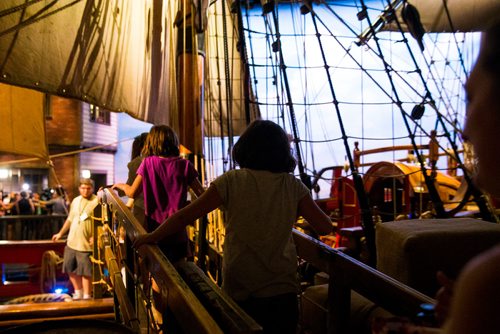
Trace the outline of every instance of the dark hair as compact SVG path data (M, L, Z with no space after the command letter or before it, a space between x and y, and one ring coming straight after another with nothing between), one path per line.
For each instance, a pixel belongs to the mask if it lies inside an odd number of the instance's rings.
M496 18L490 23L488 27L483 34L480 55L478 60L478 64L480 64L495 77L495 80L500 80L500 19Z
M233 158L241 168L247 168L257 170L266 170L275 173L279 173L283 172L290 173L295 169L296 163L290 149L289 137L281 127L272 121L264 120L256 120L249 125L234 146L232 152Z
M138 156L140 155L145 143L146 139L148 135L148 132L145 132L135 137L133 142L132 145L131 156L131 160L132 160Z
M173 129L166 125L158 125L152 127L148 135L144 146L142 151L142 155L146 157L149 156L167 156L165 157L179 156L179 141L177 135Z

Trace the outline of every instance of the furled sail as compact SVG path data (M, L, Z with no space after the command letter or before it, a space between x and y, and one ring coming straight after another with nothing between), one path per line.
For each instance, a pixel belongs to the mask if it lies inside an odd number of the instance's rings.
M237 23L238 19L235 10L231 11L230 2L219 1L209 6L207 29L205 33L206 56L205 105L206 110L205 125L205 134L210 137L217 136L230 136L240 134L246 127L249 122L259 117L259 111L255 104L245 106L245 93L249 89L245 85L248 81L242 61L244 49Z
M49 156L46 141L39 138L45 138L44 111L43 113L44 97L42 93L36 91L8 85L0 84L0 112L2 139L0 141L0 152L7 152L36 157L49 162ZM13 103L13 101L23 101L23 103Z
M0 82L36 89L51 94L87 101L112 111L126 112L136 118L150 122L170 124L176 109L174 69L175 53L173 29L165 29L165 25L171 25L176 12L176 1L119 1L115 0L103 1L78 0L38 1L2 0L0 4Z

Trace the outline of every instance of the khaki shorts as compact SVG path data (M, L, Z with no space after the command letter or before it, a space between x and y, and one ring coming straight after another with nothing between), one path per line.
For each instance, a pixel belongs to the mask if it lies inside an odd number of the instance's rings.
M64 254L63 268L62 269L63 273L72 273L81 276L92 277L92 264L90 258L91 252L85 252L77 251L65 245Z

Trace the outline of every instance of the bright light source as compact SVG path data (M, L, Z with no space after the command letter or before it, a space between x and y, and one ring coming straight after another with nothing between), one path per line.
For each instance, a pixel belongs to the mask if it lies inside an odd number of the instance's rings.
M59 294L63 293L62 292L62 289L60 288L56 288L54 291L54 293Z
M9 174L9 170L5 169L0 169L0 179L4 179L8 178Z
M91 173L90 170L82 170L81 173L82 178L89 178L91 177Z
M30 189L30 185L26 183L25 182L22 186L22 188L25 192L26 191Z

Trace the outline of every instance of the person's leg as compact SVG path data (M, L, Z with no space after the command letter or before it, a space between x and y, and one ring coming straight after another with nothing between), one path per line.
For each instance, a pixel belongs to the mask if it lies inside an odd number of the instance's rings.
M90 299L92 295L92 263L90 259L91 252L76 252L77 267L75 271L79 276L80 280L80 284L82 288L82 298L86 299Z
M76 274L77 273L69 273L69 278L74 290L73 299L78 300L76 299L80 299L83 297L82 284L82 278L81 276Z
M80 275L77 274L77 252L69 247L65 245L63 263L63 267L62 271L67 274L72 285L74 290L73 299L81 299L83 295L82 286L82 281Z
M83 299L90 299L92 296L92 278L91 276L87 276L83 275L85 276L81 276L83 291Z

